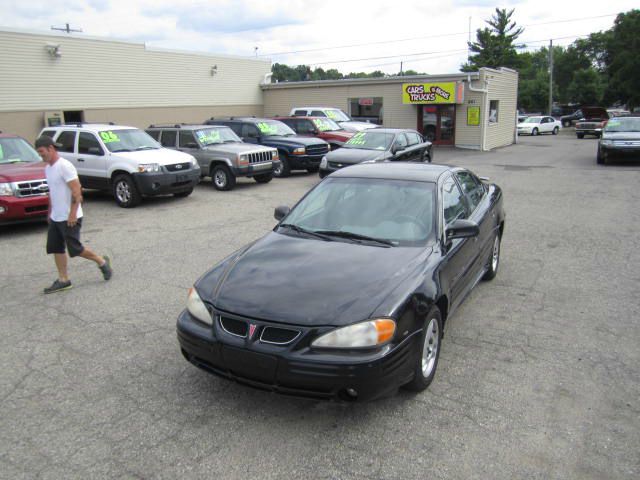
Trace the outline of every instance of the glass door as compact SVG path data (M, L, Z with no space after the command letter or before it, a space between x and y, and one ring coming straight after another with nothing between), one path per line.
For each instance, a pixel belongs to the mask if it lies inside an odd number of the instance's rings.
M418 127L419 130L427 140L439 145L453 145L455 140L455 105L426 105L419 110Z

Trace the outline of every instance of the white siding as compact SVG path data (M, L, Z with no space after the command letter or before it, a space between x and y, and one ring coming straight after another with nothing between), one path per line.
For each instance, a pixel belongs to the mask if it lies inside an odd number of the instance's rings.
M487 108L491 100L496 100L499 102L498 121L495 123L488 123L486 127L486 142L485 149L489 150L514 143L516 123L517 93L518 85L518 73L514 71L506 69L493 70L491 69L481 69L481 79L488 81L488 89Z
M260 84L265 74L271 71L271 60L156 50L150 50L139 44L65 35L41 35L11 31L0 31L0 111L15 112L34 110L85 110L83 109L223 105L261 105L263 101ZM46 43L60 44L61 58L52 58L47 52ZM211 68L217 64L217 75L211 76Z

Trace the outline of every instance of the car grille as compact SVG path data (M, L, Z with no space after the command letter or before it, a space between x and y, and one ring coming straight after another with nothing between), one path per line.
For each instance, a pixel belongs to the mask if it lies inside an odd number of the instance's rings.
M601 126L601 122L587 122L583 123L578 123L575 128L582 129L591 129L600 128Z
M329 145L327 144L318 144L316 145L310 145L306 147L306 154L309 155L313 156L318 155L323 155L329 152Z
M640 140L614 140L612 144L616 146L631 147L639 147L640 145Z
M223 316L219 316L220 325L222 326L223 330L232 335L241 337L246 338L248 330L248 326L247 322L230 318Z
M26 182L16 182L16 197L24 197L43 196L47 195L49 190L46 179L39 180L35 180Z
M255 323L251 322L261 330L259 342L278 345L286 345L291 343L301 335L301 331L296 329L279 327L268 325ZM220 325L225 332L234 336L246 338L249 332L249 321L230 317L223 315L219 315L219 321Z
M255 152L247 154L248 158L250 164L262 163L272 161L273 155L271 151L264 151L262 152Z
M260 337L260 341L266 343L281 345L285 345L292 342L300 335L300 331L296 330L268 326L263 329Z
M338 169L345 167L346 165L341 163L333 162L328 162L328 166L331 168Z
M165 167L166 169L171 172L188 170L191 166L191 162L187 162L183 163L179 163L177 164L167 165Z

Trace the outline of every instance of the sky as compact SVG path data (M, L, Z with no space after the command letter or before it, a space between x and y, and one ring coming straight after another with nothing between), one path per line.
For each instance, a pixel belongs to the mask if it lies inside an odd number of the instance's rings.
M429 74L455 73L467 59L467 40L476 38L475 31L484 27L497 8L515 9L512 19L525 30L517 42L525 45L524 50L536 50L553 40L554 45L566 46L590 33L611 28L617 14L639 7L637 1L615 0L600 2L549 0L519 0L497 3L486 0L350 0L207 0L64 0L30 1L0 0L0 28L23 29L45 33L69 23L71 28L83 30L70 35L100 37L144 43L149 47L251 57L256 56L292 66L303 64L326 69L336 68L343 73L380 70L388 74L397 74L403 68Z

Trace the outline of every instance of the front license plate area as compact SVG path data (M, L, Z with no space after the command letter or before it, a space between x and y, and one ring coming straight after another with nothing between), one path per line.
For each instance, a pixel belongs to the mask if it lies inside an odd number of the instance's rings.
M275 357L254 352L247 350L231 347L224 345L222 351L223 358L227 369L238 376L269 384L274 383L277 366L277 360Z

